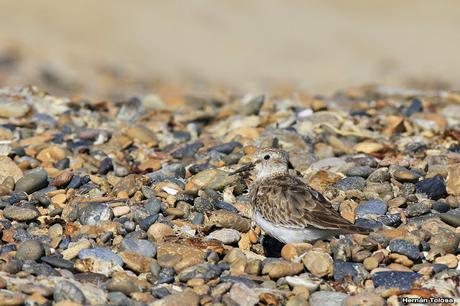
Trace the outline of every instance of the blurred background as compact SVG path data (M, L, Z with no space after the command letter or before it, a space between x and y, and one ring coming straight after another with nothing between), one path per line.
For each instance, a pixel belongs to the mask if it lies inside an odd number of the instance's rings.
M311 94L329 94L338 89L367 84L458 89L460 82L460 2L456 0L447 1L419 0L394 1L384 0L363 1L349 0L288 1L262 0L198 0L174 1L134 0L130 1L98 0L61 1L57 0L0 0L0 86L35 84L53 93L101 99L122 97L154 92L171 97L192 91L214 88L229 88L236 91L264 91L279 87L296 88Z

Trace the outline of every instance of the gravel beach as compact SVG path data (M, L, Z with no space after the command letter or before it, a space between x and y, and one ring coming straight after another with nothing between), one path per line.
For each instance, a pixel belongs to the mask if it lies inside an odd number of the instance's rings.
M113 101L97 101L54 96L34 87L0 88L0 305L185 305L287 305L291 306L398 305L402 298L444 298L447 304L459 303L460 177L460 93L451 91L429 91L379 86L365 86L338 91L330 96L310 96L287 91L262 95L215 94L182 97L172 106L156 95ZM345 235L326 241L283 245L264 234L251 220L251 209L247 192L252 177L227 174L250 161L257 148L279 146L288 152L293 174L301 176L314 188L321 192L347 220L374 231L368 235Z

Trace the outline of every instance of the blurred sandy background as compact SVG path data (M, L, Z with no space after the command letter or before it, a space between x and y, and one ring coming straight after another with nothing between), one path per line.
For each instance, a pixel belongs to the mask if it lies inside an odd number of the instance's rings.
M37 84L53 92L73 94L101 98L126 94L131 95L164 90L174 91L175 87L167 84L187 84L192 87L205 87L209 82L225 84L242 91L263 90L277 84L289 84L311 93L329 93L337 89L370 83L404 86L448 87L458 90L460 82L460 2L455 0L447 1L420 0L392 1L384 0L364 1L276 1L270 0L248 1L237 0L215 1L210 0L164 1L140 0L131 1L97 0L62 1L54 0L0 0L0 85Z

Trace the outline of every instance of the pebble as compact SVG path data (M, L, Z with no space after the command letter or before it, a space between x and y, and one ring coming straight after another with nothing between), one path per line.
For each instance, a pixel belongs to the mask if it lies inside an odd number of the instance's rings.
M156 249L155 245L151 242L147 240L141 239L134 239L124 238L121 243L120 246L120 250L135 253L142 256L149 257L154 257L156 254Z
M41 257L45 255L45 251L44 247L40 241L36 240L31 240L21 243L18 247L16 253L16 258L20 260L29 260L36 261L40 259Z
M123 265L123 262L121 258L109 249L107 248L95 247L97 248L87 249L82 249L78 254L79 259L84 259L88 258L93 259L110 262L113 262L118 265L121 266Z
M359 263L348 262L336 261L333 268L333 276L335 281L340 281L347 277L351 276L355 282L359 283L363 283L369 276L369 275L365 268L363 264Z
M200 190L207 189L218 190L218 191L222 190L227 186L231 185L235 185L239 182L240 178L236 175L231 176L225 171L218 169L209 169L202 171L191 177L188 181L185 186L185 191L190 193L195 194Z
M208 239L216 239L224 243L225 244L233 244L239 241L241 236L239 231L232 229L222 229L214 231L208 235L207 236Z
M23 172L22 171L13 160L6 156L0 156L0 182L4 182L6 178L10 177L13 178L13 183L18 180L23 176Z
M30 172L25 175L16 182L15 187L15 191L23 191L29 194L41 189L48 185L48 173L43 169L38 169Z
M219 277L222 271L220 267L215 265L209 264L200 264L185 269L180 272L178 276L179 280L183 282L187 282L192 279L202 279L206 282L212 279Z
M372 277L373 282L376 287L393 288L397 288L401 290L408 290L412 288L415 281L422 277L418 273L412 272L390 271L384 271L380 272L375 272Z
M329 254L319 251L315 250L311 250L306 253L302 258L303 263L307 269L309 271L313 274L320 277L328 275L332 275L333 271L333 267L334 263L332 258Z
M394 239L396 240L391 241L388 247L391 252L393 252L405 255L411 259L414 260L421 260L423 256L418 247L415 245L406 240L398 239Z
M275 279L282 277L291 275L295 275L302 271L304 268L303 264L281 260L275 260L267 262L263 265L262 274L268 274L270 278Z
M437 174L436 176L426 179L420 181L415 184L416 191L417 193L426 195L429 198L435 200L446 197L447 195L446 185L443 177Z
M357 217L366 218L370 216L376 215L378 216L385 215L387 211L387 205L381 200L375 199L363 202L355 209L355 213Z
M259 298L257 294L253 290L242 283L235 283L232 287L229 293L229 296L232 301L237 305L244 306L252 306L256 305L259 301Z
M12 220L21 222L34 220L35 219L40 216L40 213L36 208L28 206L7 206L3 211L4 216L9 219Z
M81 213L80 220L81 224L86 225L97 225L101 223L99 222L110 220L113 218L113 211L108 206L104 204L99 203L97 204L89 204L84 207Z
M347 177L337 182L334 186L335 188L343 191L352 190L363 190L366 186L366 181L364 178L360 177Z
M342 306L344 301L348 296L347 294L339 292L329 291L318 291L313 293L312 293L309 299L309 305L312 306Z
M65 301L70 301L82 304L86 304L87 300L82 291L74 284L69 281L61 281L63 282L58 282L55 287L53 297L56 302L62 301L67 300Z

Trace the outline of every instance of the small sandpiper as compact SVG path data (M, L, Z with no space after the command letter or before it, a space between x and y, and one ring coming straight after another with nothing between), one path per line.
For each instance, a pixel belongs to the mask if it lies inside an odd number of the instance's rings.
M288 173L288 155L284 150L268 148L261 150L255 154L255 161L231 173L231 175L255 169L255 179L250 188L250 198L253 210L253 219L267 234L284 243L311 242L321 239L325 239L342 234L368 234L369 230L354 225L342 217L324 197L321 193L308 186L302 180Z

